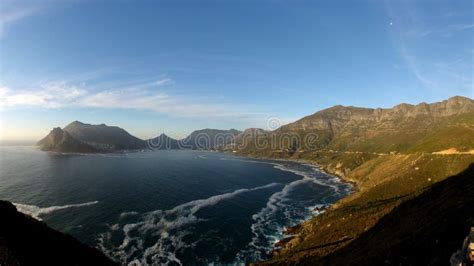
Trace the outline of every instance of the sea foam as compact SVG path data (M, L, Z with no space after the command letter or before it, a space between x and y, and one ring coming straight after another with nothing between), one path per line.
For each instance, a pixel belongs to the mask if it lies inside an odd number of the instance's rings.
M166 263L173 262L181 264L180 260L176 256L175 251L194 245L191 243L185 243L182 239L189 234L186 230L186 226L200 221L196 214L201 209L215 205L222 201L230 199L240 194L274 187L282 184L279 183L271 183L260 187L238 189L231 192L221 194L202 199L191 201L177 206L169 210L157 210L141 214L137 222L122 225L123 238L122 242L119 246L115 246L111 243L112 231L102 234L99 240L99 247L109 255L115 258L119 258L123 264L129 263L129 265L148 265L149 260L160 263ZM150 247L144 247L144 238L154 238L155 244ZM121 217L127 217L130 215L121 215Z
M340 181L337 177L333 177L323 174L319 169L312 165L308 164L302 164L302 166L307 167L307 171L305 171L289 168L283 164L277 163L270 163L277 169L284 171L293 173L302 177L302 179L296 180L285 185L282 190L275 193L269 197L265 207L251 217L254 221L250 228L253 234L252 240L248 244L246 249L239 252L236 257L236 261L255 261L263 259L271 250L275 248L274 244L283 238L283 233L285 226L276 222L278 215L283 215L287 222L287 226L292 226L315 215L322 213L322 211L314 211L314 207L325 206L325 198L320 199L321 202L311 207L307 207L300 213L294 213L291 204L286 202L290 199L286 197L298 186L312 183L318 185L328 187L334 190L335 194L340 195L349 191L348 185L341 185ZM299 217L295 220L294 216Z
M46 214L47 214L60 210L71 208L83 207L93 205L98 203L100 201L92 201L90 202L83 203L77 204L72 204L59 206L41 207L34 205L29 205L18 203L13 203L16 207L18 211L31 216L35 218L36 219L41 220L40 216Z
M278 186L283 188L270 196L263 208L252 216L253 222L250 228L253 236L245 249L236 254L235 264L262 259L274 248L273 244L283 238L282 232L286 226L292 226L321 212L313 210L318 206L325 206L332 201L327 198L337 195L342 196L349 192L350 186L346 184L342 184L339 179L325 174L313 165L307 164L289 165L283 162L250 160L241 160L249 163L269 164L277 169L295 174L302 178L286 184L272 183L260 187L238 189L230 192L188 202L167 210L157 210L139 214L135 212L122 213L118 228L115 224L113 229L102 234L99 239L99 247L110 256L119 259L123 264L136 265L161 264L183 264L178 257L189 248L194 248L205 235L198 239L190 241L188 236L192 235L188 228L192 228L197 223L204 220L198 216L199 210L215 205L222 201L231 199L243 193L266 189ZM288 197L298 186L322 186L330 188L334 192L322 196L318 199L304 202L305 206L294 206L296 202ZM111 241L119 238L119 242ZM239 160L241 159L226 159L230 160Z

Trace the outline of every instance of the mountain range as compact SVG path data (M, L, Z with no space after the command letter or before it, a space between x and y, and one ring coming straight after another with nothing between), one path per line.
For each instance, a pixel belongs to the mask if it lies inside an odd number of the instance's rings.
M314 151L322 151L368 152L379 153L434 152L454 148L460 151L466 151L474 148L474 131L472 126L474 122L474 100L457 96L441 102L430 104L422 103L417 105L401 104L394 107L385 109L379 108L375 109L355 107L335 106L305 117L295 122L283 126L272 132L268 132L239 149L242 154L262 155L274 157L303 157ZM268 142L273 144L259 149L256 140L262 143ZM296 151L300 154L295 156Z
M226 130L212 129L205 129L194 131L187 137L183 139L177 140L166 135L162 134L154 138L146 140L142 140L133 136L123 129L115 126L108 126L104 124L94 125L83 123L78 121L74 121L62 129L58 127L52 129L49 134L42 139L36 144L44 151L87 153L108 152L116 152L120 151L149 149L154 150L177 149L195 149L208 150L221 149L230 143L237 136L242 132L235 129Z
M238 154L266 158L279 158L303 160L316 164L323 170L354 184L356 190L351 195L337 202L322 214L287 230L288 237L278 244L279 248L271 259L260 264L269 265L448 265L451 255L462 246L462 241L469 232L474 220L470 188L474 183L472 176L474 163L474 100L462 97L453 97L437 103L412 105L402 104L386 109L378 109L336 106L303 118L257 138L238 151ZM263 148L258 144L266 141L274 143ZM294 140L311 139L310 144ZM288 136L298 136L298 138L288 140Z
M121 128L104 124L92 125L74 121L63 129L55 128L44 138L37 143L42 150L65 152L108 152L128 150L153 149L216 149L236 152L248 155L283 157L303 157L309 153L323 150L334 151L383 153L424 152L435 152L454 148L459 151L468 151L474 147L473 130L471 126L474 121L474 101L468 98L457 96L444 101L430 104L422 103L416 105L400 104L392 108L364 108L339 105L320 111L272 131L252 128L241 131L234 129L227 130L211 129L196 130L184 139L176 140L164 134L150 140L142 140L133 136Z

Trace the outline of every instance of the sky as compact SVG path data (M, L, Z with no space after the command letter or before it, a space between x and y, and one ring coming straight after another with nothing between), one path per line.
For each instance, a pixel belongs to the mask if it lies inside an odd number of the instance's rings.
M201 128L240 129L255 127L271 129L334 105L388 108L400 103L436 102L457 95L474 98L474 2L467 0L380 0L292 1L288 0L162 1L38 1L0 0L0 140L38 140L56 126L63 127L75 120L93 124L117 125L144 140L162 133L179 138Z

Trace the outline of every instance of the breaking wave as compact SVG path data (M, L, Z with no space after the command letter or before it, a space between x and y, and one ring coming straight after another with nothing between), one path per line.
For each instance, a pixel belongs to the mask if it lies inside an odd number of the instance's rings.
M197 240L192 235L197 223L207 220L199 217L198 213L201 209L215 205L222 201L230 199L244 193L280 186L281 190L271 194L263 208L251 216L253 222L250 226L252 236L249 243L236 253L234 264L241 264L266 258L268 253L275 248L274 244L284 237L283 232L286 227L293 226L313 216L322 213L323 209L338 199L348 194L351 189L350 185L342 183L339 178L324 174L315 166L308 164L290 164L271 161L243 160L249 163L263 163L273 165L274 168L301 176L302 178L286 184L274 183L252 188L238 189L234 191L184 203L168 210L157 210L145 213L130 212L122 213L118 223L111 226L108 231L99 236L99 246L107 255L120 260L122 264L139 265L184 264L179 258L190 254L190 250L196 247L207 235L200 235ZM314 186L325 187L319 197L298 198L295 189L315 189ZM213 257L216 259L196 258L196 261L219 264L219 257Z
M197 243L185 243L182 239L189 234L184 226L202 221L202 219L197 217L196 213L203 208L215 205L224 200L230 199L240 194L270 188L279 185L279 183L271 183L266 185L252 188L239 189L231 192L217 195L208 198L191 201L177 206L169 210L157 210L141 214L138 222L125 224L121 226L114 225L109 232L102 234L99 238L99 246L105 253L114 258L118 258L123 264L136 265L160 264L173 262L182 265L181 261L176 256L176 252L192 246ZM120 226L124 238L119 246L114 245L112 239L119 229ZM145 242L150 243L154 243L152 246L146 247ZM130 216L130 213L125 213L121 218ZM132 212L132 216L137 214Z
M265 258L276 247L273 245L284 237L283 233L286 228L297 224L323 212L322 207L327 207L327 196L317 200L320 202L308 207L298 209L294 207L298 203L290 200L288 196L296 187L306 184L314 184L332 188L335 194L342 196L348 194L351 188L349 185L341 184L340 179L336 177L329 176L324 174L312 165L306 164L300 165L309 168L305 171L289 168L283 164L273 163L274 167L280 170L290 172L303 177L303 178L292 182L285 185L281 191L275 193L269 197L265 207L251 217L254 221L250 228L253 234L252 240L248 244L246 249L239 252L236 257L237 262L259 261Z
M56 211L71 208L83 207L93 205L98 203L98 201L91 201L93 202L89 202L77 204L72 204L60 206L41 207L34 205L29 205L17 203L13 203L16 207L18 211L31 216L36 219L41 220L40 215L48 214Z

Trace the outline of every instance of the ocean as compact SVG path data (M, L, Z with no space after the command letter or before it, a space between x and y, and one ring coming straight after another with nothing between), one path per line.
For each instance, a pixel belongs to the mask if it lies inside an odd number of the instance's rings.
M136 152L109 154L58 154L42 152L31 146L0 146L0 199L14 202L18 209L44 221L53 228L72 235L85 244L96 247L119 262L132 265L163 264L175 265L240 264L267 258L275 243L284 236L281 231L319 213L314 207L329 205L351 193L351 186L335 177L325 174L313 165L287 161L259 160L216 152L181 150Z

